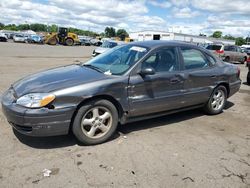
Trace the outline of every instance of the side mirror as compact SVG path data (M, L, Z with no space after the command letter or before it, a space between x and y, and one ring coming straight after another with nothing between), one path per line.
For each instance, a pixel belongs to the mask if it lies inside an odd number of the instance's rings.
M151 68L147 67L149 68L144 68L138 73L143 76L150 75L154 75L155 73L155 69L154 69L150 67Z

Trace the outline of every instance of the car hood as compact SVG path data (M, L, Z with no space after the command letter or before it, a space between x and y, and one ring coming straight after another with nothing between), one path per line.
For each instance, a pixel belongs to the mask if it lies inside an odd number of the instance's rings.
M60 67L41 72L28 76L18 81L12 85L13 89L15 90L17 97L19 97L29 93L45 93L55 91L69 87L75 86L81 84L88 83L103 79L107 79L110 77L106 75L90 68L79 65L67 65L69 66Z

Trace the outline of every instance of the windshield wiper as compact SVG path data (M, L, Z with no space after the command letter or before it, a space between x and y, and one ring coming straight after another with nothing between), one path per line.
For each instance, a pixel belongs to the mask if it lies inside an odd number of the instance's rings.
M99 72L104 73L105 71L97 67L90 64L82 64L82 66L88 67Z

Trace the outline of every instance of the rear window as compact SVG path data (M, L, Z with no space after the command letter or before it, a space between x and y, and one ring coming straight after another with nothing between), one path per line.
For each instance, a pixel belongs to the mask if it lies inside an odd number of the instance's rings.
M219 45L208 45L206 48L206 49L211 50L221 50L221 47L223 46Z

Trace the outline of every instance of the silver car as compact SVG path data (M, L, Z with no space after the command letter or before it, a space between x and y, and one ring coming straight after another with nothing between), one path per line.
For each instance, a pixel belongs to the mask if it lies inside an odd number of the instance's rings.
M244 64L247 60L248 55L239 47L235 45L231 45L217 44L211 44L206 47L206 49L211 51L217 55L223 60L227 62L241 62L239 63Z
M93 57L94 57L105 52L110 49L119 45L124 44L124 42L119 41L107 40L105 41L104 41L100 47L98 47L93 51L92 56Z
M18 34L14 36L13 39L14 42L24 42L22 43L26 42L27 37L25 37L25 36L21 34Z

